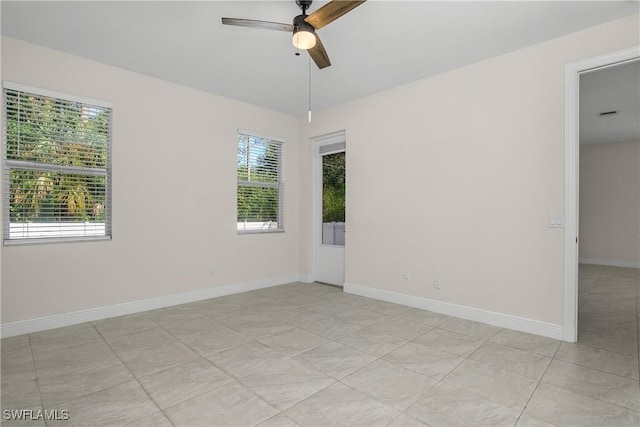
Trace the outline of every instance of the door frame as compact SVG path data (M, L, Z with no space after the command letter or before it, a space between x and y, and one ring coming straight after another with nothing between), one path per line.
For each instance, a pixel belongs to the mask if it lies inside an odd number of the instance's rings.
M565 65L565 212L564 249L564 280L563 303L563 339L568 342L577 342L578 314L578 255L579 219L579 91L580 75L589 72L619 65L640 59L640 45L620 50L574 62Z
M311 163L312 183L312 255L313 259L312 274L311 281L317 281L318 275L319 263L318 259L319 255L318 247L320 246L322 239L322 180L321 176L322 166L322 157L319 152L321 146L339 143L344 143L346 152L346 130L341 130L312 137ZM345 252L346 250L346 242L345 244Z

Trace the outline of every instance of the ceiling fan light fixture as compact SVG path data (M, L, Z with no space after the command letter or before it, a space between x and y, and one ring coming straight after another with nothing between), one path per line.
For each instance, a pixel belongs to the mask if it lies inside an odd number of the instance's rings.
M294 32L292 40L293 45L297 48L306 50L310 49L314 47L316 43L316 38L314 33L307 31L299 30L301 31Z
M298 15L294 20L294 29L293 33L292 42L295 48L306 50L313 48L316 44L316 40L315 29L311 25L304 21L305 15Z

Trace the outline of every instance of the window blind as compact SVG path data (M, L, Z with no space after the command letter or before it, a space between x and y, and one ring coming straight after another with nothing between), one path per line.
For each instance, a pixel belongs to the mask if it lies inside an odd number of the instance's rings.
M3 93L4 116L3 149L4 172L2 189L4 198L3 231L5 243L17 242L56 241L111 237L111 108L77 100L40 94L36 90L30 91L5 86Z
M242 232L259 232L284 231L283 211L282 152L282 141L261 137L239 132L237 143L237 231Z

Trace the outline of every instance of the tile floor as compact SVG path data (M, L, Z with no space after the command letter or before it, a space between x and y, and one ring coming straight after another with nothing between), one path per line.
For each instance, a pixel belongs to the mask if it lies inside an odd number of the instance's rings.
M638 337L639 270L584 265L580 267L579 344L571 344L343 293L340 289L323 285L292 284L2 340L2 409L69 410L70 420L46 421L46 425L224 426L339 426L501 425L639 426L640 420ZM3 425L45 425L44 421L26 423L13 420Z

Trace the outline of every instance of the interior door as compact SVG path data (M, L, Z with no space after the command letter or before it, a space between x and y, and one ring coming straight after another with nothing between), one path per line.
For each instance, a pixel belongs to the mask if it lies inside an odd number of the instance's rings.
M346 232L345 203L346 197L346 144L342 133L342 141L336 142L334 138L327 142L318 144L317 173L317 204L318 210L315 223L316 231L316 281L334 285L343 286L345 279L345 254Z

